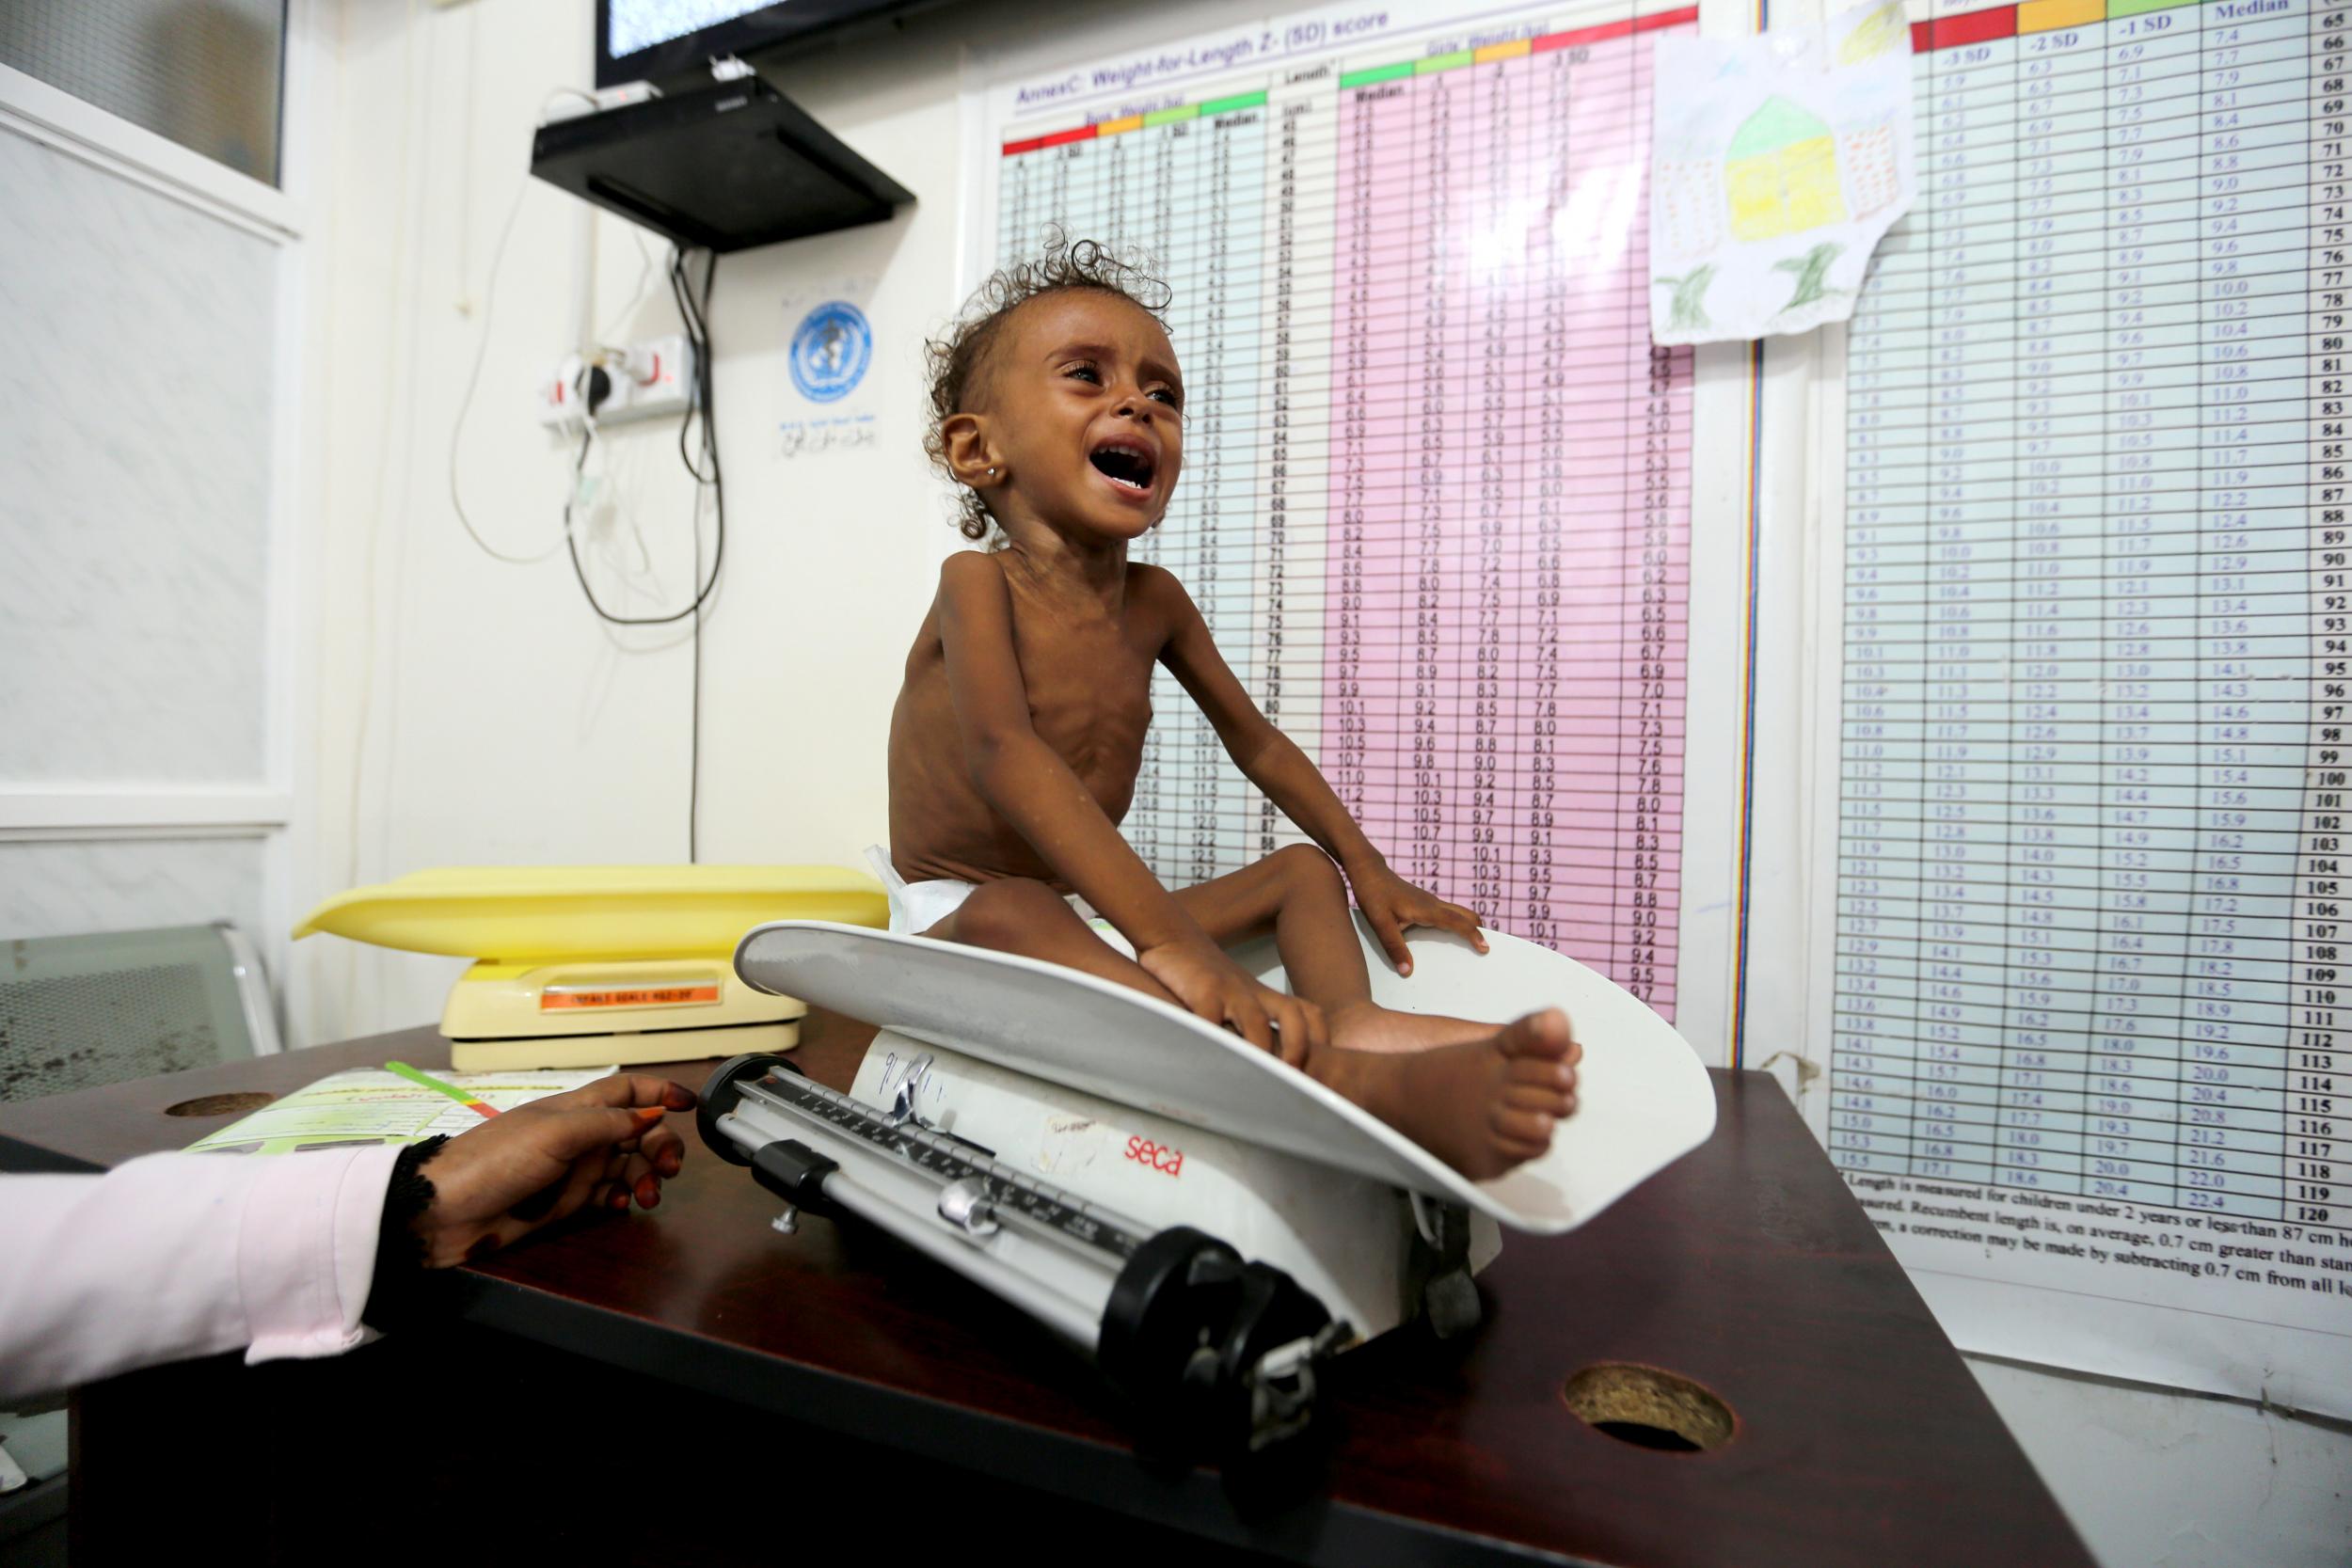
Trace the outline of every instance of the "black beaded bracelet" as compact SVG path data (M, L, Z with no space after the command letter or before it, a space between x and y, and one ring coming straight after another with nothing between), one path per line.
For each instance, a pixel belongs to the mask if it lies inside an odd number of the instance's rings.
M428 1212L437 1194L423 1168L450 1140L443 1134L408 1147L398 1156L386 1192L370 1296L361 1317L371 1325L384 1332L413 1319L428 1298L425 1243L414 1228L415 1222Z

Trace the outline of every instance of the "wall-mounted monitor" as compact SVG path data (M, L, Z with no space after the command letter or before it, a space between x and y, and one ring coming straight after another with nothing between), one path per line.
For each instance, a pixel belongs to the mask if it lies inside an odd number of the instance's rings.
M928 8L943 0L597 0L596 86L602 87L644 80L666 87L705 74L711 57L763 54L850 23Z

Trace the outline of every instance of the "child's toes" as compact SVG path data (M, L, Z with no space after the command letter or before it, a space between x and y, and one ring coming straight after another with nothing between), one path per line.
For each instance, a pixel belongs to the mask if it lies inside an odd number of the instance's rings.
M1516 1059L1560 1059L1576 1047L1566 1019L1558 1008L1548 1008L1525 1016L1503 1027L1497 1037L1497 1044L1504 1055Z
M1508 1085L1501 1100L1505 1108L1531 1111L1555 1117L1565 1115L1573 1102L1573 1093L1547 1083L1521 1083Z
M1506 1085L1511 1088L1526 1087L1538 1089L1558 1096L1573 1094L1577 1076L1575 1069L1563 1061L1546 1057L1521 1057L1511 1061L1503 1076Z
M1500 1143L1518 1153L1513 1145L1524 1149L1526 1158L1540 1153L1549 1148L1555 1118L1547 1112L1503 1105L1497 1108L1491 1118L1490 1125Z

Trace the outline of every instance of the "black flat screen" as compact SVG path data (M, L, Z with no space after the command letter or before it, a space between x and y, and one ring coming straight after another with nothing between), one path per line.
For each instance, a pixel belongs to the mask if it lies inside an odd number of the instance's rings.
M597 0L596 85L601 87L645 79L665 87L704 71L710 57L769 52L806 37L859 20L925 8L944 0L786 0L776 4L756 0Z

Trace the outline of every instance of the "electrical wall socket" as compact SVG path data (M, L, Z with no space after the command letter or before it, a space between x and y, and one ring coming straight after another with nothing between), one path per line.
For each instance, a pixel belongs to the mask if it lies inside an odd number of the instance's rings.
M584 362L580 355L568 355L543 377L537 388L538 419L542 426L567 436L576 434L585 426Z
M670 335L618 349L601 349L592 356L568 355L540 382L538 418L543 426L569 434L582 429L585 419L587 371L601 366L611 380L610 391L595 415L599 426L685 413L690 406L695 375L691 351L684 335Z

